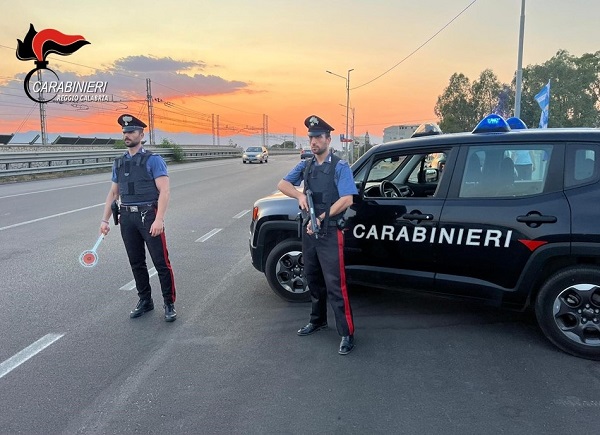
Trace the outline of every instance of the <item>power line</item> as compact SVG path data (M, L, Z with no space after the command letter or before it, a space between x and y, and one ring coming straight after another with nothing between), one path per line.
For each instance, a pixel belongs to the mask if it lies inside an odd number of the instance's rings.
M186 94L179 90L163 84L162 83L153 81L153 83L155 83L166 88L176 92L183 93L183 95L185 97L197 99L201 101L221 107L225 108L239 112L244 113L255 115L263 115L257 113L245 111L220 104L209 101L195 95L192 95Z
M405 61L411 57L420 50L444 30L453 22L458 18L478 0L474 0L457 15L453 18L445 25L435 33L428 39L413 51L393 66L378 76L367 82L358 86L350 89L353 90L363 87L377 80L391 71L397 67Z

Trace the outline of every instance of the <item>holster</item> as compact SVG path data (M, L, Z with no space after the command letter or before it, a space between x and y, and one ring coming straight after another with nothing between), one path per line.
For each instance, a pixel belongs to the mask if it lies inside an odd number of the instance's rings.
M114 225L118 225L119 223L119 215L120 211L119 210L119 206L116 200L112 202L111 207L114 224Z

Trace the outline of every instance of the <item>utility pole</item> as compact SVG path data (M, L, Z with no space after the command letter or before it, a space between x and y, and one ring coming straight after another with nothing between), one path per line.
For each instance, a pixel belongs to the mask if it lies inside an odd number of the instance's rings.
M46 125L46 110L45 103L39 102L40 118L40 128L42 143L43 146L48 145L48 141ZM42 82L41 70L38 69L37 73L38 77L38 81ZM41 90L39 95L40 95L38 99L41 101L43 100L43 94Z
M525 0L522 0L521 10L520 25L519 41L518 56L518 61L516 77L516 91L515 98L514 117L520 118L521 103L522 83L522 68L523 46L524 33L525 15Z
M350 72L355 69L349 69L347 72L347 77L342 76L328 70L326 72L346 80L346 123L345 136L344 140L347 148L347 144L349 144L348 140L349 126L349 107L350 85ZM353 163L353 145L348 151L348 159L350 163Z
M349 139L348 135L349 131L348 132L349 126L349 107L350 85L350 72L354 69L349 69L347 73L347 78L346 82L347 88L346 113L346 134L345 139L347 140ZM349 157L351 163L355 162L354 161L354 139L352 139L352 142L347 142L352 144Z
M217 115L217 146L221 146L221 131L219 127L219 115Z
M268 149L268 115L264 114L263 115L263 146L267 147Z
M351 131L352 139L352 155L354 155L355 139L355 108L352 108L352 127ZM360 157L360 148L358 148L358 153L359 153L358 157Z
M149 141L150 145L155 145L154 121L153 107L153 103L151 89L151 80L146 78L147 90L147 94L148 114L149 136Z
M214 147L216 143L215 126L215 114L212 114L212 144Z

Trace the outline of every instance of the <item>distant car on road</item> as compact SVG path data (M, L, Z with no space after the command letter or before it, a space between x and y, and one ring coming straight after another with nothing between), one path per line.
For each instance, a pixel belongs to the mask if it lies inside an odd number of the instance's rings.
M254 162L264 163L268 163L268 158L269 156L267 148L263 146L257 146L253 147L248 147L242 156L243 162L244 164Z
M313 154L309 147L308 149L301 149L300 155L300 159L303 159L312 157L313 155Z

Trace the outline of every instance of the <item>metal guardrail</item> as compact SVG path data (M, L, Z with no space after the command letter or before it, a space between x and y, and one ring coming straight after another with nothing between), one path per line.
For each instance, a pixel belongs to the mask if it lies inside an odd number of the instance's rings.
M17 152L8 152L0 153L0 177L39 174L57 172L111 167L115 158L119 157L124 153L124 149L111 149L108 150L47 151ZM241 157L242 151L238 148L228 147L210 148L182 148L185 161L195 161L209 159L230 158ZM166 161L173 161L174 152L172 148L152 149L152 152L162 155Z
M24 175L33 175L56 172L105 168L111 167L115 158L120 156L126 151L122 149L111 149L102 150L47 151L5 152L0 152L0 178L4 177ZM181 147L185 162L212 159L235 158L241 158L243 152L241 148L224 146L213 147L207 146ZM149 148L152 152L162 155L167 162L173 161L174 152L172 148ZM299 150L270 150L271 155L297 154Z

